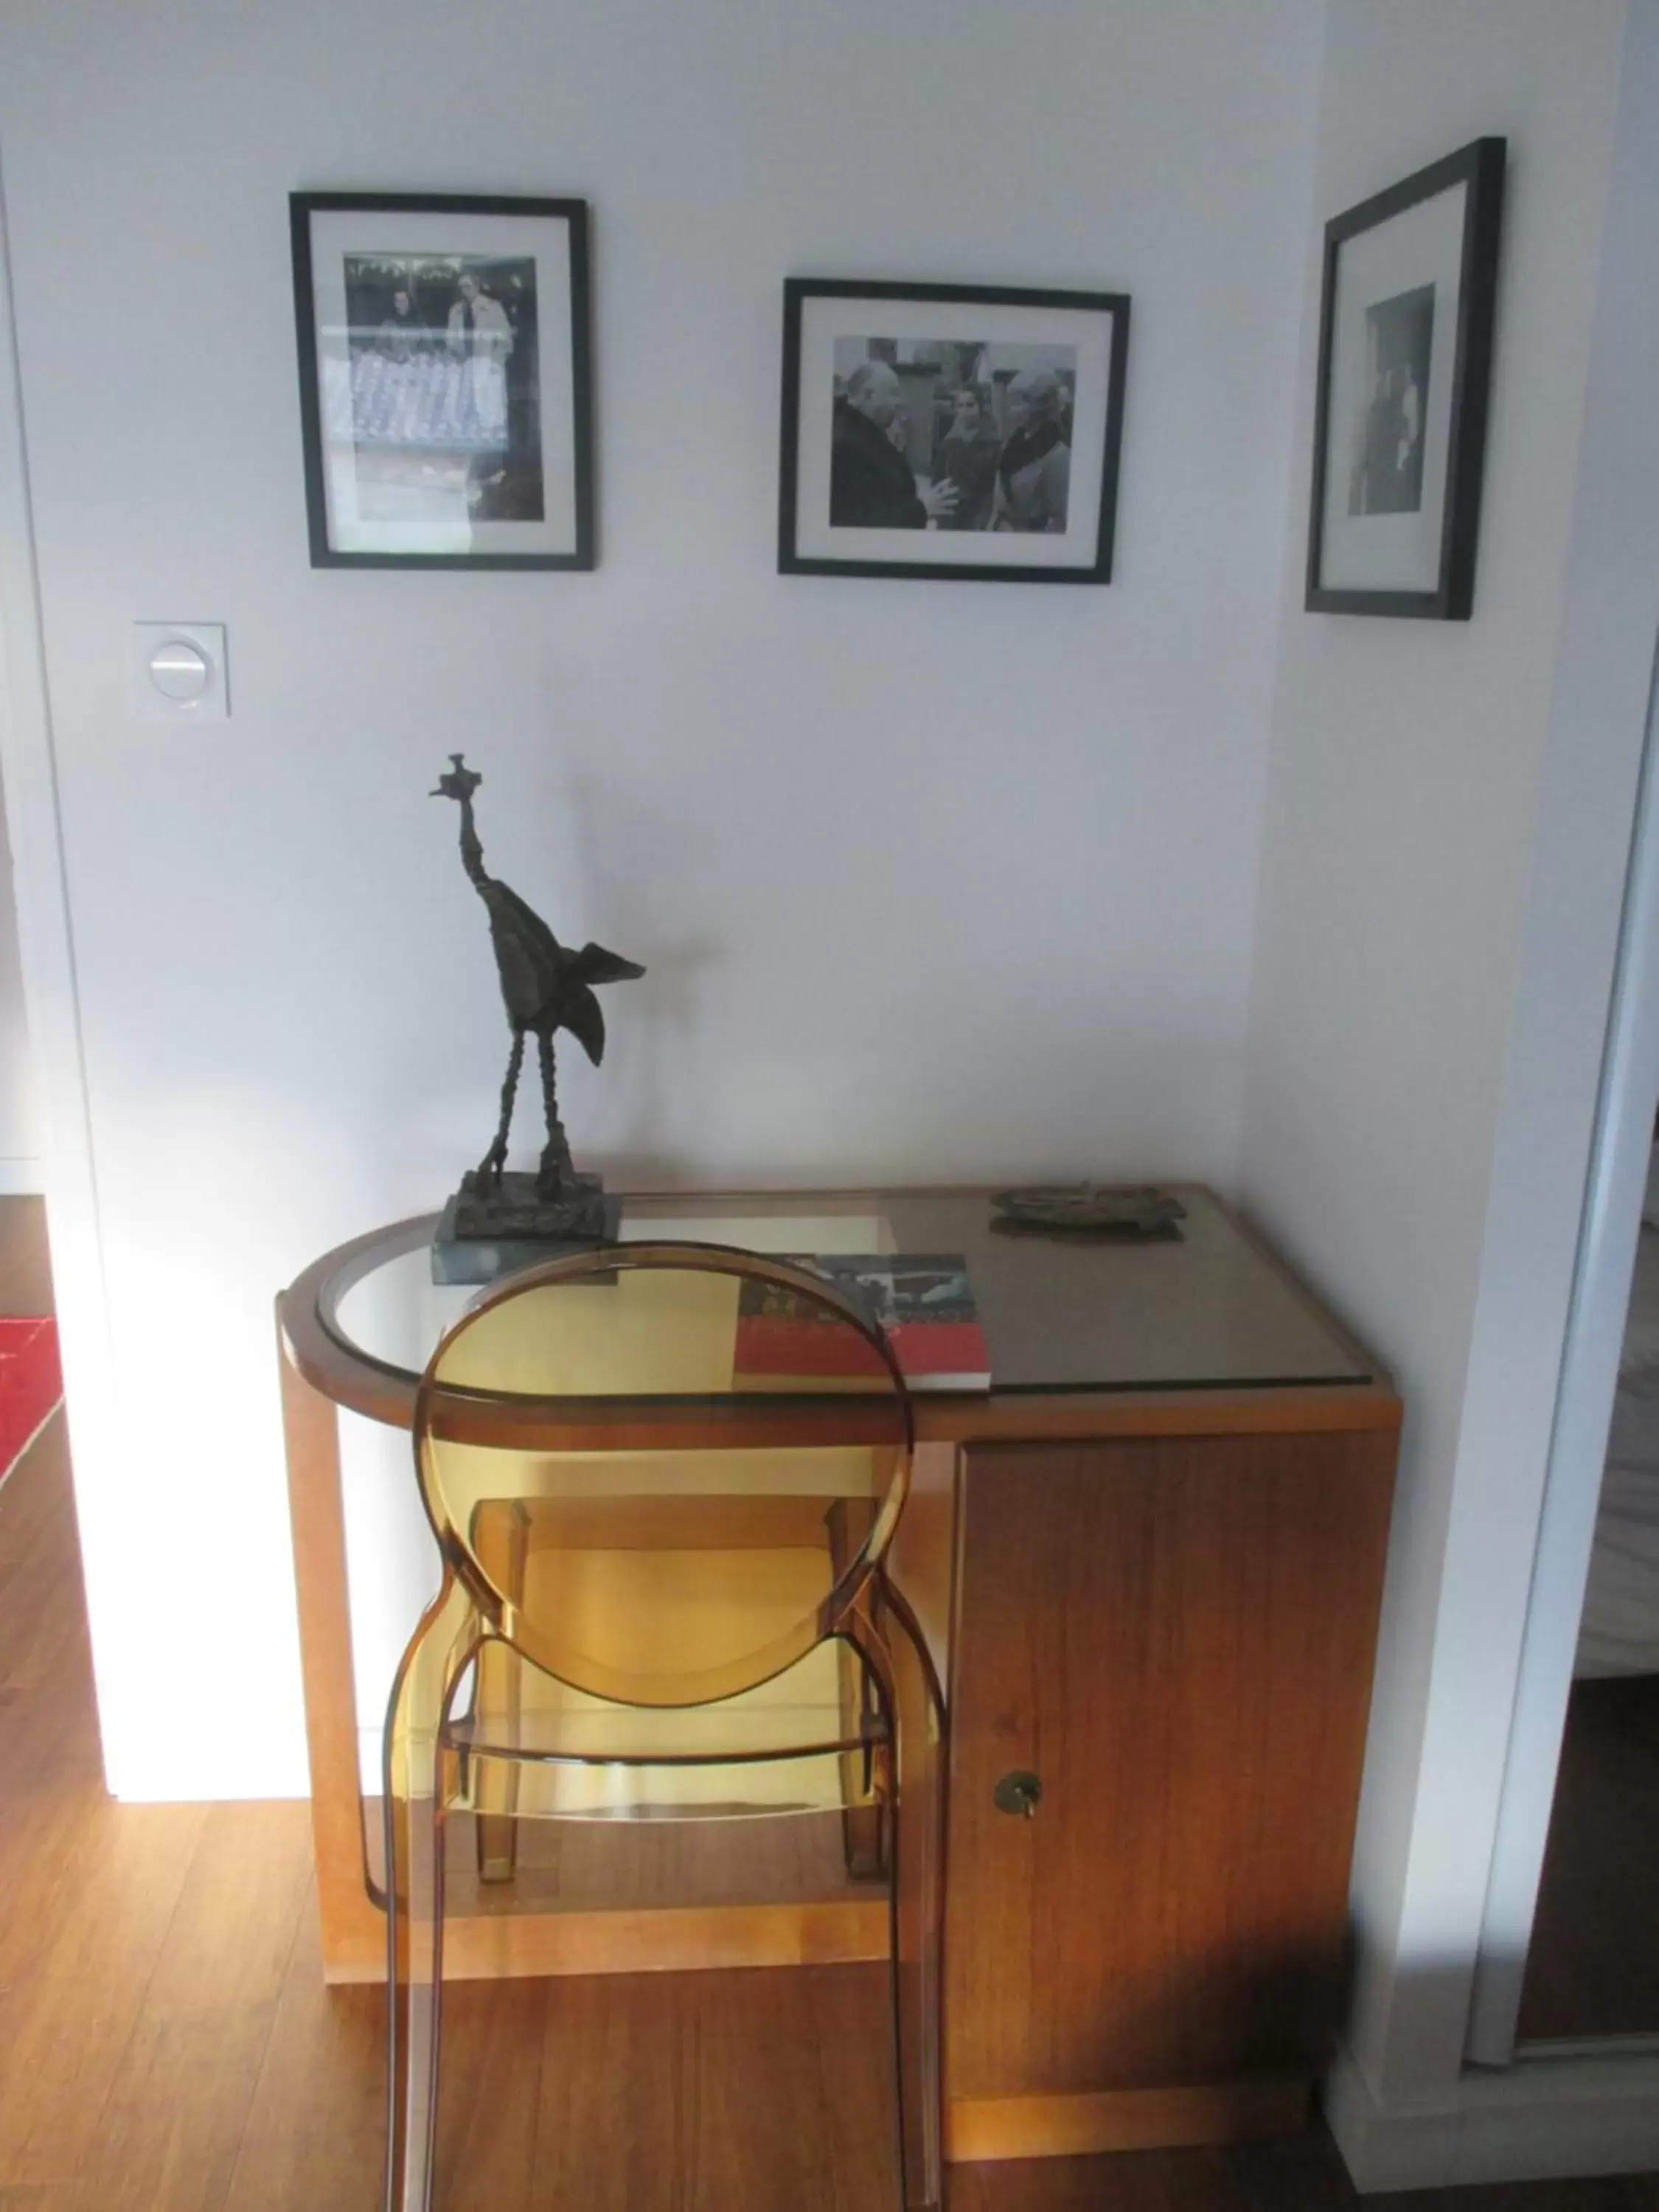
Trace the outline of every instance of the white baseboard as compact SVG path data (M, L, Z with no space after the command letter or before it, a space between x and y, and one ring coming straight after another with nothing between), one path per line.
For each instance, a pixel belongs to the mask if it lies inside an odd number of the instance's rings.
M1507 2069L1468 2069L1446 2106L1389 2109L1380 2106L1346 2050L1324 2084L1326 2118L1356 2187L1362 2193L1644 2172L1659 2169L1659 2042L1625 2048L1614 2045L1519 2058Z
M38 1158L21 1157L0 1157L0 1195L35 1195L43 1194L45 1189L44 1162Z

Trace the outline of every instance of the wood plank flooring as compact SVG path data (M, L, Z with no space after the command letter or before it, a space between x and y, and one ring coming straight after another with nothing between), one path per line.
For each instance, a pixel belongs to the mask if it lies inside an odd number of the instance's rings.
M0 1492L0 2212L376 2212L381 2160L383 2004L375 1989L325 1989L321 1976L303 1806L122 1807L102 1793L63 1424L53 1420ZM447 1991L439 2204L450 2212L896 2212L884 1970L845 1968L454 1985ZM1321 2133L1249 2148L953 2169L950 2212L1344 2212L1359 2203L1328 2139ZM1373 2201L1400 2212L1659 2212L1659 2180L1650 2178L1418 2194ZM45 1274L39 1206L0 1200L0 1310L43 1311Z

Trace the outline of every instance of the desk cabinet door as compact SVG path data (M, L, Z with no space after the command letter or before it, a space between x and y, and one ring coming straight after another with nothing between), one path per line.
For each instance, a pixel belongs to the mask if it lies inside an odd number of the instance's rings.
M1347 1886L1395 1451L1393 1436L1360 1433L1136 1440L1077 1445L974 1447L965 1455L958 1639L954 1666L946 1978L947 2089L959 2157L994 2153L968 2108L977 2100L1087 2099L1076 2141L1028 2146L1082 2148L1247 2130L1194 2122L1203 2101L1164 2101L1188 2121L1160 2135L1156 2091L1304 2084L1326 2059L1342 1993ZM1030 1820L997 1808L998 1779L1021 1769L1041 1778L1042 1803ZM1130 2116L1128 2137L1113 2136L1112 2112Z

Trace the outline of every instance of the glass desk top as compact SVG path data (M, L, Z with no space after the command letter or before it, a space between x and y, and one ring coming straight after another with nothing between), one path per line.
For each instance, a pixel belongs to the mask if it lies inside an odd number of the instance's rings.
M1188 1209L1182 1240L1127 1243L997 1230L986 1190L929 1188L856 1194L641 1194L623 1198L623 1242L689 1239L781 1255L908 1253L963 1255L986 1338L994 1394L1351 1384L1382 1380L1376 1369L1279 1264L1201 1186L1166 1185ZM398 1374L418 1376L441 1334L482 1291L432 1283L429 1244L435 1216L376 1243L347 1279L325 1287L319 1303L324 1328L349 1352Z

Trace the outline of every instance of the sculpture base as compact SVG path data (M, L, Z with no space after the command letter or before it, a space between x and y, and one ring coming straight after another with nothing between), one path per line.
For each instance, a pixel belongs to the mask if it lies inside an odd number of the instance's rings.
M568 1178L562 1195L550 1200L538 1194L535 1174L507 1170L498 1182L483 1182L474 1169L464 1176L459 1188L447 1203L432 1247L432 1279L437 1284L484 1285L518 1270L617 1239L623 1201L605 1195L599 1176L578 1172Z

